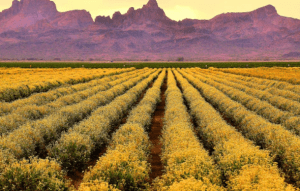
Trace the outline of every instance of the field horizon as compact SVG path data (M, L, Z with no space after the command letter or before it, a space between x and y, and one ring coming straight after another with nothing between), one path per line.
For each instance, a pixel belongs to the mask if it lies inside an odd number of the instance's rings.
M0 61L0 67L4 67L11 68L9 67L32 68L64 68L68 67L75 68L127 68L134 67L137 69L146 68L144 67L153 68L189 68L193 67L206 68L212 67L219 68L244 68L267 67L300 67L300 61L255 61L257 62L249 61L237 61L233 62L221 61L203 61L199 62L187 61L168 61L164 62L160 61L112 61L114 62L108 61L104 62L92 61Z

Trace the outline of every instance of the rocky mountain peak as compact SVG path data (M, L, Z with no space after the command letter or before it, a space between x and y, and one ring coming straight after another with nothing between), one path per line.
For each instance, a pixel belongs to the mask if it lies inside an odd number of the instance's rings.
M144 6L154 8L158 8L158 4L156 0L149 0L147 4Z
M14 0L12 3L12 6L8 9L4 10L1 12L0 13L0 20L2 19L16 15L20 10L21 8L21 4L18 0Z
M44 16L42 17L51 17L55 16L58 12L56 8L56 6L54 2L49 0L21 0L20 3L22 4L22 8L21 12L26 15L27 14L40 14Z
M13 14L15 14L19 12L20 10L21 4L18 0L14 0L12 3L12 5L11 10Z
M257 10L261 10L260 9L263 10L268 14L277 14L277 12L276 8L272 5L269 5L265 6L259 9Z
M20 2L18 0L14 0L12 3L12 7L18 6Z
M123 15L118 11L113 14L112 19L101 16L96 17L95 23L100 25L102 24L114 26L119 26L117 27L123 26L127 27L133 24L142 24L150 21L150 22L154 21L157 25L159 22L163 22L166 24L174 24L175 20L174 22L166 16L164 11L162 10L164 9L159 8L156 0L149 0L148 3L141 8L136 10L132 7L128 9L127 13L123 14Z
M159 7L157 1L155 0L149 0L147 4L142 7L142 8L137 11L141 13L142 14L138 14L143 18L147 20L162 21L171 21L165 14L164 10Z
M135 11L133 7L130 7L126 14L131 15L132 13L133 15Z
M274 16L278 16L278 15L277 11L275 7L271 5L267 5L267 6L262 7L253 11L252 13L255 18L260 19L264 19L268 17Z

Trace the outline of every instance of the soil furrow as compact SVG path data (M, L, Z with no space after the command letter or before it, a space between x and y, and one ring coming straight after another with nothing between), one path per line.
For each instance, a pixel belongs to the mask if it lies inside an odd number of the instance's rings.
M161 101L157 106L152 119L149 136L151 142L152 142L153 146L151 150L150 157L151 170L149 183L151 184L153 180L157 177L161 176L163 172L163 166L162 164L160 154L161 156L161 149L162 145L159 139L162 133L163 121L165 109L165 92L167 88L167 85L166 78L161 88Z

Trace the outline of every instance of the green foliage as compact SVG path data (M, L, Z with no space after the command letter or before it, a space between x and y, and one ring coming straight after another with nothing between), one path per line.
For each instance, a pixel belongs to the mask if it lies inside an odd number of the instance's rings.
M82 68L83 63L85 68L129 68L134 67L138 69L145 68L145 67L152 68L189 68L193 67L206 68L212 67L219 68L244 68L267 67L271 67L275 66L280 67L300 67L300 62L179 62L181 63L175 62L135 62L103 63L89 63L83 62L79 63L55 62L48 62L40 63L36 62L32 63L28 62L24 63L20 62L1 62L0 67L12 67L31 68L47 68ZM182 61L184 60L179 60Z
M176 61L184 61L184 57L178 57Z
M48 149L50 152L50 156L56 158L59 162L60 160L62 168L66 169L67 171L72 172L76 169L78 170L82 170L86 168L87 163L90 159L91 151L91 147L93 144L89 136L85 135L82 135L76 132L72 132L69 137L65 135L67 134L63 134L62 137L61 142L59 144L57 143Z

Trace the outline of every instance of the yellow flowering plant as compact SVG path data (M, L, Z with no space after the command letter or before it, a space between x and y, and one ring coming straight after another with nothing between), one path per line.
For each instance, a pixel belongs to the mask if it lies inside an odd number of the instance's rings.
M237 191L243 190L244 191L259 191L263 190L282 191L292 191L296 190L291 185L285 186L284 178L276 175L279 174L279 173L277 168L267 168L262 166L256 165L245 165L241 170L238 176L235 177L231 179L228 183L228 190Z
M193 177L185 179L184 179L179 182L174 182L168 189L168 191L206 191L224 191L227 190L219 186L212 184L208 181L203 180L205 181L198 180Z
M4 149L0 149L0 174L3 172L7 165L16 161L16 160L13 154L8 151L10 150Z
M88 183L84 183L80 184L80 188L79 186L78 191L120 191L120 190L111 185L108 185L110 184L104 181L96 180L95 181Z
M38 191L54 191L52 190L61 191L65 191L69 190L70 186L70 182L66 181L65 177L66 175L61 169L58 163L51 159L45 159L31 158L28 160L24 159L18 162L13 162L6 166L5 170L0 174L0 185L3 190L20 191L18 190L31 191L33 190Z

